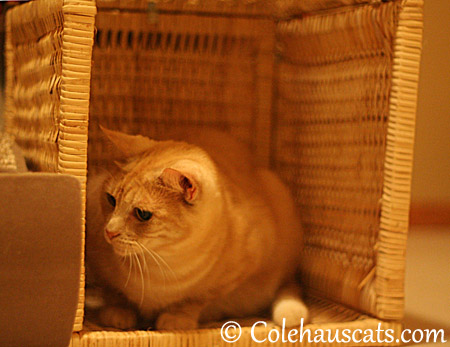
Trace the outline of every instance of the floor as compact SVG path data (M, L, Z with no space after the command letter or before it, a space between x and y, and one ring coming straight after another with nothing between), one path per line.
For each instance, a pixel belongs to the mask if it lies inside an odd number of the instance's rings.
M406 287L405 328L413 329L445 329L447 343L426 344L414 345L418 346L450 346L450 226L440 227L423 226L419 227L412 227L408 237L406 272Z

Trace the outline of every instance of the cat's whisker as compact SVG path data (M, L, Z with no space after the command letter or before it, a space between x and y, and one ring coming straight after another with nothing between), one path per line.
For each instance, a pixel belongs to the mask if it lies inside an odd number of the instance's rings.
M128 284L131 276L132 266L133 262L133 258L130 256L128 257L129 261L129 270L127 278L125 285L126 288ZM128 246L127 244L126 253L128 256Z
M152 251L153 254L158 257L162 264L166 266L166 267L170 272L170 273L173 277L174 281L176 284L178 293L180 293L180 289L178 279L175 273L169 265L156 251Z
M141 276L141 298L139 306L140 307L142 306L144 298L145 286L145 282L142 269L139 258L135 252L133 255L136 259L138 268Z
M138 265L141 277L141 297L140 306L142 305L144 297L145 287L145 279L144 275L146 270L148 271L145 257L143 257L143 261L144 263L142 266L141 261L140 255L141 254L137 253L132 254L136 257L137 265ZM138 247L138 248L142 249L138 241L133 241L133 245Z
M125 256L122 257L121 261L121 265L123 266L125 265L128 254L128 247L126 247L125 252Z
M171 273L171 275L175 278L173 279L177 280L177 278L174 272L168 264L156 251L152 250L151 251L154 255L158 257L158 258L166 267Z
M142 255L143 262L144 268L144 274L147 270L147 272L150 276L149 272L148 265L147 266L145 255L143 253L144 251L141 245L138 241L136 241L136 245L141 249L142 253L140 254L138 254L138 256Z
M150 280L150 273L146 260L145 254L143 252L139 254L137 254L139 258L141 255L143 260L143 264L144 270L143 268L144 277L145 279L145 274L147 271L147 275ZM142 248L138 242L136 242L136 243L141 250L142 250Z
M157 265L163 277L163 283L164 289L166 286L166 275L163 268L162 269L161 265L157 259L149 249L142 244L143 243L138 242L138 243L142 249L148 253L150 255Z

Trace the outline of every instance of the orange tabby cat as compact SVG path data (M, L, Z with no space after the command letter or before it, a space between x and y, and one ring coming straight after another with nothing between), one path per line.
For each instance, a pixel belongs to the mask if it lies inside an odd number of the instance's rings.
M97 281L119 291L137 307L142 318L155 319L157 329L189 329L198 327L199 323L208 322L228 317L240 317L258 314L272 305L273 320L279 325L285 317L287 326L298 325L301 318L307 318L308 312L300 297L300 289L293 279L301 247L301 228L295 214L294 204L288 190L274 174L267 170L255 168L251 163L251 156L243 146L221 133L196 134L189 139L189 143L172 141L155 141L142 136L132 136L104 129L105 133L125 159L116 163L117 168L107 174L90 175L88 186L87 239L86 246L88 267ZM131 328L135 321L133 312L123 307L109 306L102 311L103 323L121 328Z

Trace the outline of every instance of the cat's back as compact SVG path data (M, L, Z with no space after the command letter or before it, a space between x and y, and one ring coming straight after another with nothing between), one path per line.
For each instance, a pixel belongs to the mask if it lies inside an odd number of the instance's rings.
M234 163L235 166L243 168L250 169L253 165L253 159L248 147L242 142L238 140L231 135L225 132L211 128L187 130L179 128L174 128L163 136L161 140L168 140L183 141L198 146L207 152L213 159L215 161L221 163Z
M220 173L228 177L232 182L242 185L249 185L255 178L255 171L256 167L254 162L254 158L247 145L225 132L209 128L199 130L195 129L186 131L187 129L175 128L157 140L167 140L182 141L197 146L207 153L216 165Z

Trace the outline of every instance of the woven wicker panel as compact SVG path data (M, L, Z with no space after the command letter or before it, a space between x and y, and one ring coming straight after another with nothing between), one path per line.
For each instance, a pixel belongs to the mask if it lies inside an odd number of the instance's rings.
M317 13L320 11L328 11L341 10L347 7L354 7L360 5L369 4L375 4L379 3L386 2L385 0L304 0L300 1L296 0L278 0L276 6L276 12L278 16L286 17L291 16Z
M225 342L221 335L220 327L224 322L214 324L214 328L185 331L96 331L94 326L90 331L86 330L72 335L70 347L86 347L94 345L108 347L155 346L161 347L216 346L226 347L231 345L242 346L299 346L340 346L344 345L349 346L400 346L401 323L395 322L384 322L322 299L309 297L307 301L310 312L312 323L304 325L303 336L303 341L299 342L299 334L293 335L292 339L296 341L295 343L286 342L288 337L289 330L285 330L283 338L281 329L266 319L262 318L251 318L237 321L242 327L242 334L236 343ZM267 339L271 329L277 329L280 333L279 341L272 343L267 340L263 343L258 343L255 339L262 340ZM348 329L346 333L351 336L358 328L360 332L355 334L355 341L349 341L345 343L346 338L342 335L343 329ZM259 324L254 331L254 340L251 334L251 326L258 321L267 321L267 328ZM318 340L314 343L308 343L308 333L312 340L320 338L322 333L324 344ZM366 331L371 329L373 336L372 340L363 341L364 336L370 334ZM375 341L377 337L377 329L379 329L379 342ZM389 336L385 333L387 329L391 329ZM272 332L272 339L277 337ZM294 328L300 330L300 325ZM229 335L235 334L231 330ZM338 340L345 342L338 344Z
M15 137L32 169L46 171L57 171L58 159L58 150L57 143L61 89L60 85L62 72L62 0L57 1L29 3L15 8L7 13L6 40L6 54L7 72L6 81L5 124L6 130Z
M91 122L89 138L89 163L95 165L106 159L105 150L101 142L100 125L130 133L139 133L160 138L168 130L174 127L184 127L186 131L193 128L212 127L228 131L251 146L261 164L267 164L269 157L270 121L274 39L274 23L268 20L202 16L159 14L156 24L152 22L146 13L100 11L97 17L97 39L93 54L93 65L90 117Z
M313 12L342 8L346 6L352 6L370 3L380 3L385 0L277 0L177 0L156 0L152 1L144 0L97 0L97 6L102 9L120 9L147 10L150 16L157 15L158 11L175 13L179 12L186 13L195 13L227 15L250 17L285 18L290 16Z
M64 19L62 68L63 74L61 81L61 101L58 144L59 149L58 158L58 172L76 176L81 184L82 210L82 226L83 240L79 298L74 325L74 332L82 329L84 314L85 279L84 258L84 241L86 197L88 129L91 70L92 62L92 49L94 41L94 26L96 10L95 3L90 0L64 0L63 11Z
M143 0L136 0L132 1L126 0L98 0L97 5L99 9L116 9L139 10L144 10L149 12L150 16L156 15L158 11L168 12L196 13L228 15L251 17L262 16L267 17L272 16L276 8L276 2L272 0L197 0L193 1L189 0L157 0L153 1Z
M415 124L418 90L419 71L422 43L423 19L423 0L408 0L401 2L397 19L397 28L393 51L392 84L390 97L388 129L386 139L386 149L384 165L384 183L381 207L380 230L378 235L377 254L377 264L374 285L370 287L373 293L366 294L367 298L372 298L375 292L377 315L388 319L398 319L402 317L404 306L404 288L405 256L409 217ZM366 304L372 304L369 300L365 300Z
M306 232L303 262L303 279L309 290L351 306L377 314L374 304L376 300L362 293L373 292L364 287L373 285L371 280L375 272L383 180L384 162L389 111L389 97L391 88L394 35L398 3L391 2L378 6L365 6L312 16L280 23L278 29L282 45L282 60L279 66L279 83L277 103L277 126L275 134L275 167L280 174L291 186L302 212Z

